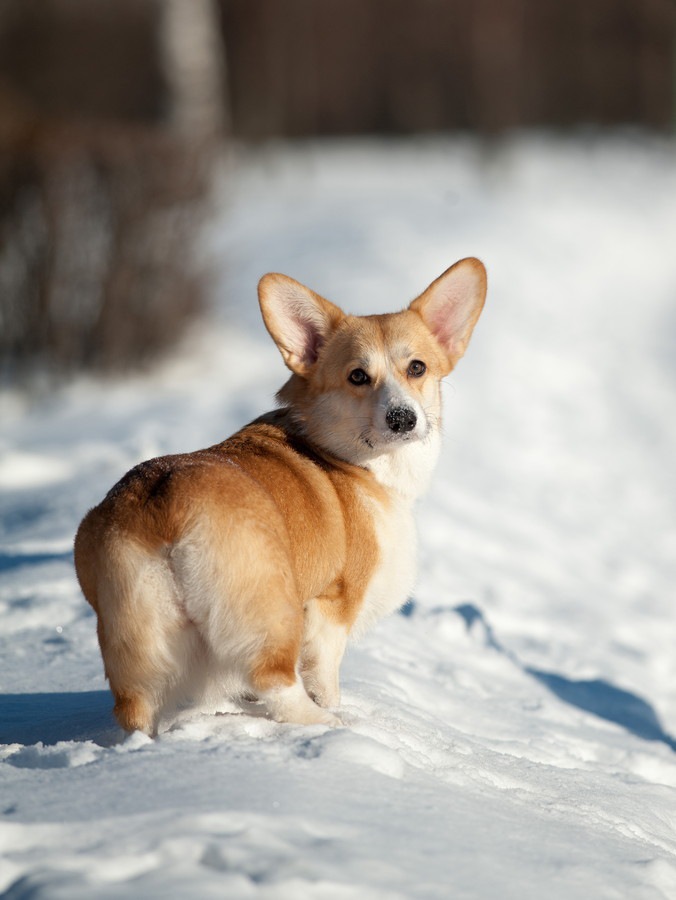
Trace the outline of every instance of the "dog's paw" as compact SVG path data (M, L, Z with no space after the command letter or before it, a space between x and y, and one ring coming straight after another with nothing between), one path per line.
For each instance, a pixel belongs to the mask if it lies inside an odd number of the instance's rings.
M311 701L310 703L301 710L294 710L292 714L286 714L283 718L274 716L278 721L296 724L309 725L318 724L330 727L339 727L343 724L338 716L326 709L323 709Z
M337 682L337 678L335 684L327 683L328 679L322 682L314 671L313 673L303 673L303 683L307 693L311 698L315 704L324 709L334 709L340 707L341 697L340 688Z
M343 724L342 720L336 715L332 713L327 710L320 710L321 714L321 718L320 723L326 725L330 727L341 727Z
M340 691L327 689L319 689L315 690L308 690L308 692L315 704L324 709L334 709L339 707L341 699Z
M290 686L281 687L265 692L262 697L272 718L279 722L307 725L314 724L322 724L332 727L336 727L342 724L339 718L328 710L321 707L311 699L301 684L299 682Z

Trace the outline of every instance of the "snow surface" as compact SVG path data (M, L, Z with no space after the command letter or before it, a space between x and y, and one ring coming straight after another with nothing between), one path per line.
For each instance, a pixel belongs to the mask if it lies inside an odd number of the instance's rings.
M240 150L225 173L205 251L217 264L216 311L207 333L195 334L170 364L108 384L84 379L38 399L11 393L2 396L0 443L0 891L8 898L378 898L676 898L676 145L639 136L555 138L522 135L491 146L467 139L375 143L347 141ZM483 257L490 277L488 302L467 355L446 385L445 446L433 488L419 508L420 574L414 598L348 652L343 667L345 729L279 725L253 714L188 714L154 741L116 729L97 648L94 617L77 590L70 547L78 521L126 469L145 457L208 445L268 408L285 371L258 317L255 282L268 269L288 273L356 313L400 308L451 263L466 254Z

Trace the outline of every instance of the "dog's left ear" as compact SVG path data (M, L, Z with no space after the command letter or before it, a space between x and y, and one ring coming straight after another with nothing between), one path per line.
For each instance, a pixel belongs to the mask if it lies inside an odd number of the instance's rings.
M448 269L438 278L408 307L419 314L447 355L451 370L464 354L470 339L472 332L484 305L487 286L486 270L482 262L475 258L467 258L458 262Z
M344 317L342 310L300 283L285 275L270 272L260 280L258 287L259 302L266 327L279 349L288 368L296 374L305 378L318 358L321 347Z

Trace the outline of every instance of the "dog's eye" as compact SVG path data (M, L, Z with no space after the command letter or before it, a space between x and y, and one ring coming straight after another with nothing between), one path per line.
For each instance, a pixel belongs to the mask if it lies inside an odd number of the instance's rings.
M426 372L426 367L425 363L421 361L416 359L411 362L408 367L408 375L415 378L420 377Z
M369 376L363 369L358 368L351 371L348 377L348 379L352 384L357 385L361 385L368 384L371 380Z

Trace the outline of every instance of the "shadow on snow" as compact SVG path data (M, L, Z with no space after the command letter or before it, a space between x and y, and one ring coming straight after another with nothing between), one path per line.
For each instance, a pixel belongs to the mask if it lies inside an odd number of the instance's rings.
M0 744L14 744L31 745L41 742L46 745L51 745L64 741L80 741L91 740L102 746L109 746L118 742L121 733L112 715L112 697L108 690L101 691L49 693L0 694Z
M27 566L41 565L50 562L67 562L72 564L73 556L72 549L65 552L53 553L23 554L16 554L0 553L0 573L5 572L9 572L16 569Z
M574 680L558 674L523 665L514 654L501 644L480 609L473 604L462 604L453 609L464 621L469 632L478 622L484 632L486 645L505 655L523 671L542 684L562 701L603 719L619 725L631 733L645 740L662 742L676 752L676 739L664 730L652 706L634 693L617 687L602 679L584 680Z

